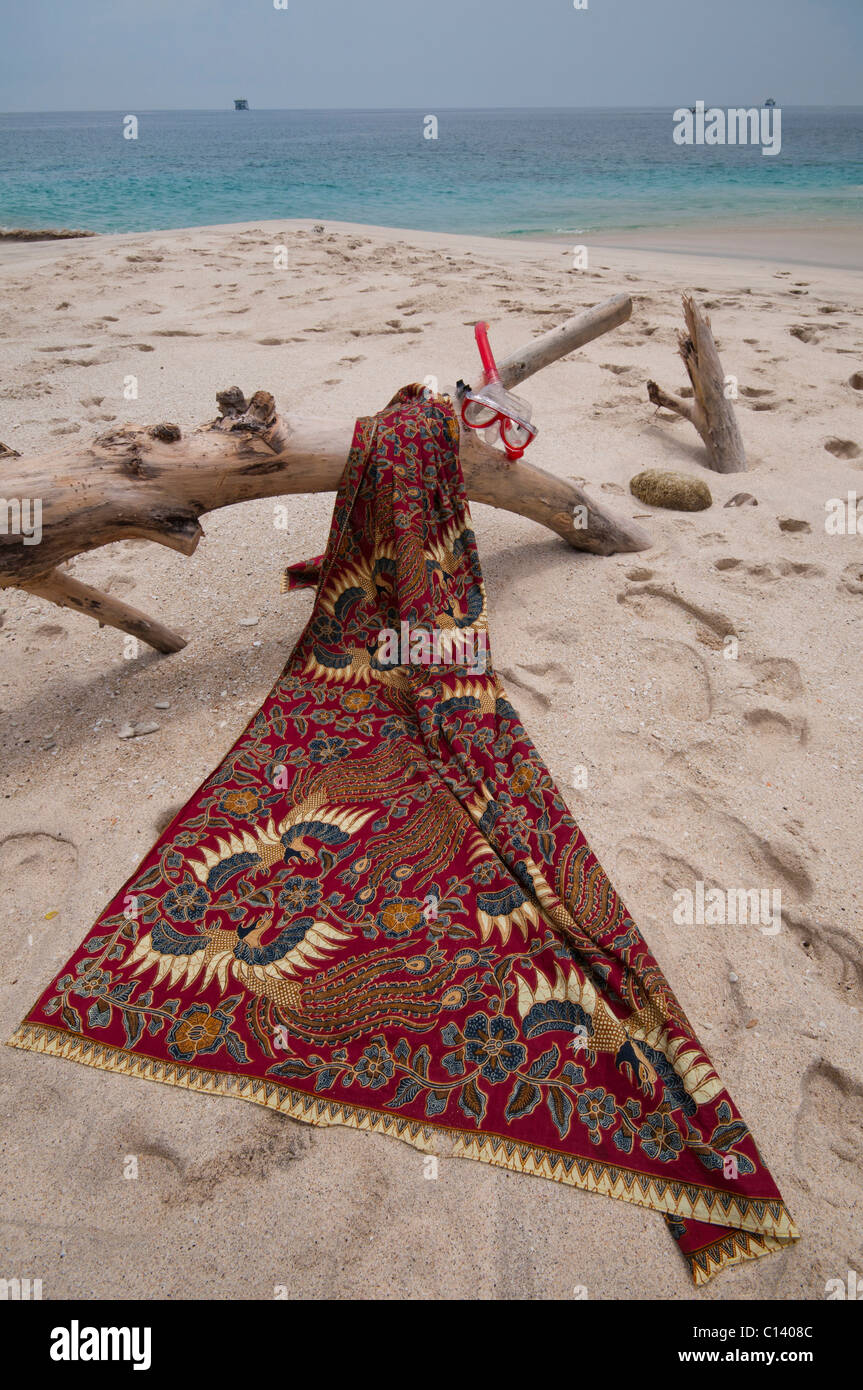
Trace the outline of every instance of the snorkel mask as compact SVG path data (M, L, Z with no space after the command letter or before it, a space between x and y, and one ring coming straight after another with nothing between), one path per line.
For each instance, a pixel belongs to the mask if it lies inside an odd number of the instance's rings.
M476 431L483 431L497 427L508 458L512 460L519 459L538 432L538 427L530 423L531 409L529 404L506 390L502 383L488 339L488 323L481 321L475 324L475 336L484 372L483 383L477 391L459 381L458 385L461 401L461 417L465 426Z

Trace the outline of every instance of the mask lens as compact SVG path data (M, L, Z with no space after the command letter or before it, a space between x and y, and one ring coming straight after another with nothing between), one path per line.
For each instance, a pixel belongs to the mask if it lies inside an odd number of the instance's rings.
M483 429L493 424L497 417L497 412L492 408L474 400L466 400L463 410L463 418L466 424L475 429Z
M532 437L532 431L525 425L508 417L503 417L501 425L501 432L504 442L513 448L523 448L529 443Z

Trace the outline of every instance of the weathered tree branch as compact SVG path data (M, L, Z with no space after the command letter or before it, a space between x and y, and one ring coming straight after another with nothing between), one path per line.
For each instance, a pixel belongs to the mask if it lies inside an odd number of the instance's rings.
M693 387L694 397L692 402L686 402L664 390L651 380L647 385L649 399L654 404L679 414L693 425L705 443L711 468L722 473L745 471L747 466L744 446L731 400L726 395L726 380L713 337L709 320L690 295L683 295L683 304L688 333L679 335L679 350Z
M503 384L508 390L547 366L625 322L632 316L632 302L630 296L621 294L600 303L584 313L570 318L557 327L546 332L519 351L508 356L497 363Z
M472 436L468 439L462 435L461 458L469 498L528 517L558 534L574 548L602 555L648 549L652 543L648 534L637 523L615 515L591 499L581 488L532 465L524 460L511 464L502 453Z
M248 402L238 387L217 394L221 418L182 437L178 426L164 422L148 428L124 426L107 431L86 448L76 445L26 460L1 451L0 492L6 498L40 500L42 539L30 545L8 528L0 532L0 588L13 586L91 615L168 653L181 649L184 639L118 600L80 583L57 567L74 556L123 538L147 538L190 556L203 534L198 518L204 513L243 501L298 493L336 490L341 480L353 433L353 423L280 416L270 393L258 390ZM651 543L641 527L610 514L574 486L526 463L510 464L502 453L472 435L460 443L467 490L470 499L525 515L556 532L574 547L600 554L644 549ZM505 383L513 385L628 318L632 307L628 296L619 296L545 334L500 364Z
M38 597L96 618L100 625L112 626L138 638L157 650L166 654L181 650L186 644L186 640L163 625L150 619L137 609L76 580L73 576L54 570L46 575L21 584L21 588Z

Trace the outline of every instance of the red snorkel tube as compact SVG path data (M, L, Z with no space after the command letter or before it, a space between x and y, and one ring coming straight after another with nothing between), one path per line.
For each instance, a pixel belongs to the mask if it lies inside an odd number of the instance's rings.
M491 384L500 383L500 377L488 337L488 324L484 321L480 321L475 324L474 330L476 341L485 375L485 384Z

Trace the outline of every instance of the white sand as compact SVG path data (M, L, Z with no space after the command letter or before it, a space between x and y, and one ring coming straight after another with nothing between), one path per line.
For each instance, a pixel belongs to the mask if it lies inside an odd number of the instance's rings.
M863 279L841 269L591 247L589 271L573 271L571 248L335 225L257 224L0 248L0 440L23 452L41 452L103 430L107 421L199 423L213 414L216 388L271 389L284 409L349 417L379 409L400 385L436 374L442 383L476 371L471 323L486 316L499 356L582 307L625 289L635 298L632 321L523 386L542 429L531 459L561 476L581 478L625 515L649 511L626 492L630 477L646 466L680 468L707 479L716 500L706 513L651 515L652 550L608 559L576 553L531 522L477 505L474 516L489 596L492 648L510 695L605 867L612 875L758 1141L804 1237L791 1251L728 1272L697 1296L660 1215L480 1165L442 1160L438 1181L424 1180L422 1156L390 1139L344 1130L316 1131L251 1106L154 1086L3 1048L2 1274L43 1278L46 1296L271 1297L274 1284L290 1284L293 1296L564 1297L585 1284L591 1297L823 1298L825 1281L863 1266L860 1226L863 1083L859 1015L863 969L859 913L863 536L825 534L825 503L863 484L863 394L848 383L863 367ZM120 543L78 559L72 571L189 634L181 655L123 660L123 634L9 590L0 603L0 908L4 953L0 1031L5 1039L155 838L159 826L214 767L268 691L308 616L311 594L278 595L283 563L324 549L333 498L290 498L291 531L276 530L270 501L214 513L193 559L146 543ZM726 370L740 378L739 416L751 463L747 476L715 476L690 425L658 416L645 397L649 376L676 390L686 379L675 350L682 288L708 303ZM747 925L675 927L672 893L694 884L781 889L784 927L774 936ZM117 738L123 723L156 719L161 730L134 742ZM716 635L730 624L740 640L737 660L725 659ZM758 507L723 508L741 489L756 495ZM139 1157L139 1180L123 1180L124 1155ZM273 269L273 246L288 245L289 269ZM127 375L139 377L139 399L122 399ZM806 532L782 531L785 517L809 523ZM587 789L572 786L576 767L588 768Z

